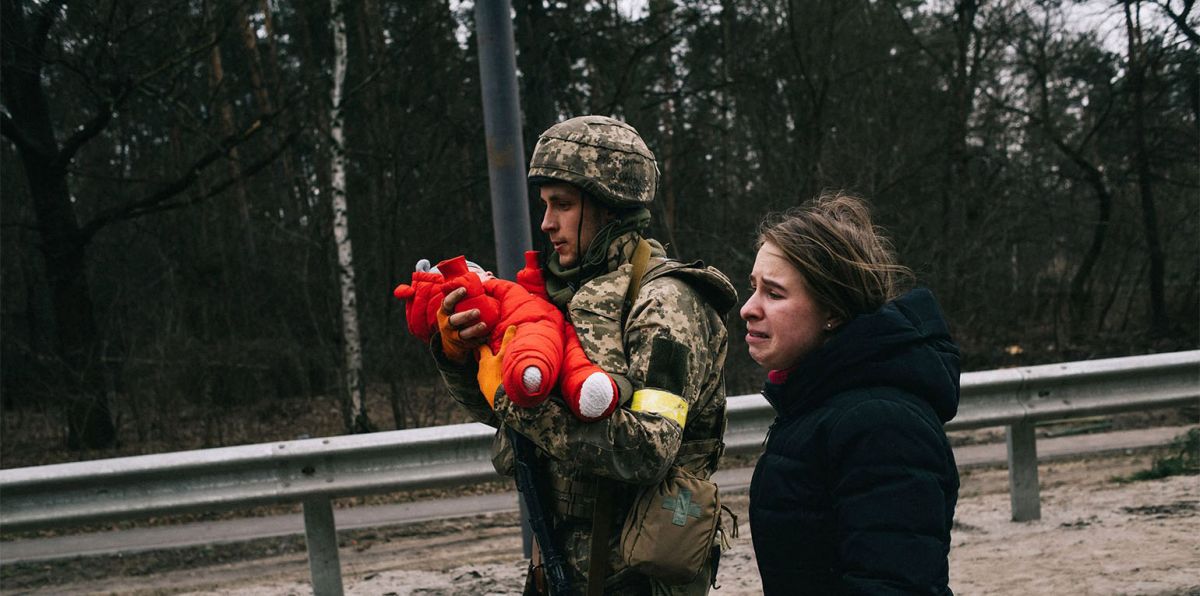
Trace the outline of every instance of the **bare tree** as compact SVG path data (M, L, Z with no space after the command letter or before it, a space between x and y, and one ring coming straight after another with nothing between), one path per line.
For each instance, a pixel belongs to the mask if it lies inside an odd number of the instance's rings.
M340 0L331 0L331 13L333 17L334 61L333 82L331 94L330 134L332 141L330 171L332 194L333 228L338 260L338 275L341 294L341 316L344 347L344 387L346 402L344 409L347 432L368 432L372 430L365 404L364 394L362 346L359 330L354 264L347 209L346 175L345 118L343 100L343 89L348 63L348 49L344 6Z
M223 192L242 178L251 176L270 163L278 153L273 151L254 163L240 165L236 176L211 183L207 191L186 201L173 200L194 184L208 165L230 155L235 148L255 137L277 114L260 114L250 125L229 133L178 169L178 174L144 195L99 209L82 223L69 181L72 162L83 148L100 136L137 93L162 94L156 83L184 72L219 42L224 23L218 22L186 39L182 45L148 57L150 63L131 66L121 61L118 25L131 26L120 19L137 20L130 9L111 4L104 28L82 37L79 47L71 48L80 58L79 64L53 58L61 50L53 46L51 31L68 9L61 0L28 6L16 0L4 0L0 6L3 89L4 108L0 114L0 133L12 142L20 154L38 224L52 298L58 372L52 375L61 385L58 392L67 399L67 443L74 448L99 448L113 445L116 437L99 361L100 339L86 268L88 246L97 233L111 224L193 204ZM54 64L80 80L91 102L77 127L69 127L55 121L50 108L47 66ZM60 143L55 127L69 128L70 132ZM170 14L154 14L146 21Z
M109 124L113 112L129 95L132 85L130 80L109 81L90 120L60 144L55 134L42 81L49 32L64 3L52 1L26 12L26 7L15 0L3 1L3 96L6 106L0 117L1 131L18 147L34 201L53 298L57 350L62 366L63 389L69 400L68 441L72 447L109 447L115 442L115 431L98 369L95 365L98 335L85 269L85 238L80 228L67 180L67 167L77 151Z

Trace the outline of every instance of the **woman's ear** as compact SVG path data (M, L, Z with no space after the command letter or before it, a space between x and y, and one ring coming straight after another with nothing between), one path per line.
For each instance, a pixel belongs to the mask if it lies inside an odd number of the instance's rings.
M830 316L826 321L823 327L826 332L831 332L839 327L844 323L840 317Z

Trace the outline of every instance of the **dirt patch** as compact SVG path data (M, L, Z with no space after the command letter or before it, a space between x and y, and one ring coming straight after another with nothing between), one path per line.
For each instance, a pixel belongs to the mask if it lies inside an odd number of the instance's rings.
M1165 519L1175 517L1190 517L1196 515L1197 501L1190 500L1188 501L1179 501L1163 505L1153 505L1133 507L1123 507L1122 511L1133 514L1151 516L1157 519Z
M1179 476L1160 480L1130 483L1114 482L1111 478L1149 467L1149 456L1085 460L1043 467L1042 519L1033 522L1011 523L1008 493L985 493L962 499L956 515L956 527L951 555L951 585L958 594L1200 594L1200 521L1193 509L1198 487L1196 476ZM974 489L980 480L993 484L999 471L988 470L972 478L964 478L964 489ZM1169 519L1146 513L1157 511L1185 512ZM1193 506L1178 506L1191 501ZM970 526L970 532L958 526Z
M1106 594L1155 595L1200 594L1200 516L1196 515L1200 485L1195 475L1140 482L1117 482L1113 478L1148 468L1157 452L1063 461L1042 466L1042 520L1012 523L1005 468L982 468L964 471L951 552L951 586L958 594ZM341 560L347 595L398 595L519 594L525 572L515 514L498 514L341 533ZM5 594L188 594L192 595L243 594L286 595L311 593L303 544L297 539L272 539L247 544L120 557L91 558L51 564L4 566L0 584ZM743 493L724 498L741 519L741 536L721 560L720 589L713 595L740 596L761 593L746 514L749 498Z

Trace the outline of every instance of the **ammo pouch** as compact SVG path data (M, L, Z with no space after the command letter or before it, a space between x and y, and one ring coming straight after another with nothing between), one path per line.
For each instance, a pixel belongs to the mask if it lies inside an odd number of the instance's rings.
M627 516L622 529L620 550L623 561L630 568L667 584L683 584L693 581L708 561L718 528L721 508L717 484L703 479L678 466L672 466L666 478L656 485L644 488L637 496Z

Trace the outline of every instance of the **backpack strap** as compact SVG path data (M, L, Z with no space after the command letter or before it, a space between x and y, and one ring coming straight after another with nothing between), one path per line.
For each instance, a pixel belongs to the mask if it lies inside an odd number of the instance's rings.
M631 259L631 268L630 278L623 304L622 321L627 315L633 303L637 298L648 267L651 251L651 246L645 238L640 238Z

